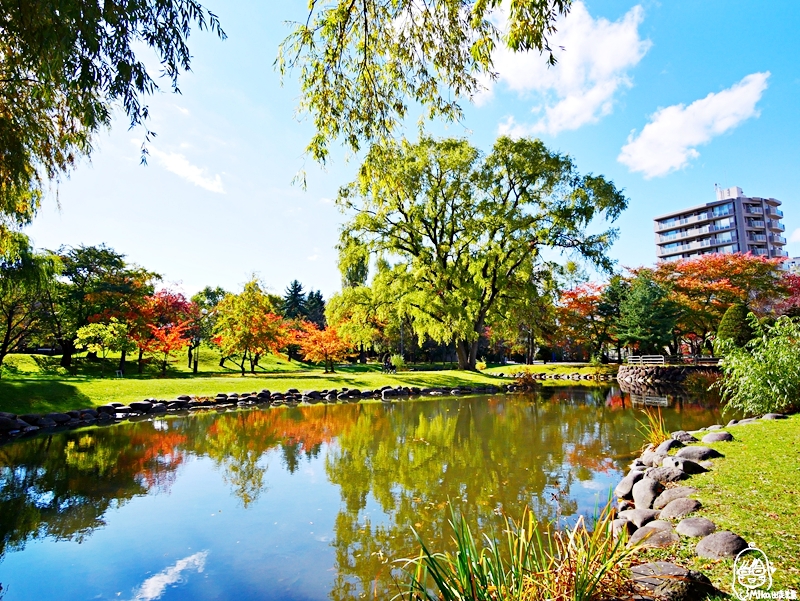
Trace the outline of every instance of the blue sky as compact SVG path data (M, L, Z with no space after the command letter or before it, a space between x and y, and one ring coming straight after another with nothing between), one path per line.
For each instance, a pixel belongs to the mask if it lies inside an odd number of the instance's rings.
M580 170L609 177L630 199L629 208L616 224L621 233L610 254L624 267L655 262L652 218L661 213L714 200L714 185L739 186L749 195L782 199L790 256L800 255L800 40L800 5L790 1L649 1L589 0L576 3L553 42L560 63L549 70L538 55L512 56L502 51L495 58L500 77L467 108L464 123L433 127L438 134L468 137L486 151L500 133L541 137L549 147L571 155ZM332 202L339 186L351 180L357 164L339 150L324 172L302 155L312 127L294 116L299 90L291 78L282 85L273 67L278 45L288 31L284 21L303 18L306 2L207 2L207 6L219 15L229 38L223 42L203 32L192 35L193 71L182 77L182 96L164 92L151 99L151 129L157 132L148 166L139 165L141 131L129 130L123 117L97 139L95 153L48 200L28 232L38 247L105 243L128 256L131 261L163 274L165 282L191 293L208 284L236 291L254 274L279 293L294 279L329 296L340 287L334 247L342 217ZM307 191L291 184L294 174L307 169Z

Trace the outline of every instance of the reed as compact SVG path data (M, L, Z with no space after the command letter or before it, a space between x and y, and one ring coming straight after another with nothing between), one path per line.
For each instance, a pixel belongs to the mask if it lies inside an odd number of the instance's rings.
M638 430L642 435L645 441L643 446L652 445L657 446L671 438L671 435L665 424L660 408L656 411L647 409L644 410L645 418L642 420L637 419L639 426Z
M504 540L498 541L487 536L480 549L469 526L463 517L457 517L451 507L451 524L455 552L432 552L420 539L421 551L416 558L403 560L407 578L397 598L412 601L541 601L597 601L632 597L634 593L629 577L632 550L626 546L626 537L614 537L612 526L614 512L608 504L601 512L590 530L581 516L574 527L559 530L540 524L527 508L519 523L507 518Z

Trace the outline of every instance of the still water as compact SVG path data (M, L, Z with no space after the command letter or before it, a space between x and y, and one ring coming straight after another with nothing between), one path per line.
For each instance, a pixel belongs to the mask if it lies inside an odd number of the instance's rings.
M641 442L636 420L640 412L618 388L547 388L535 395L424 399L416 401L302 406L173 417L42 436L0 447L0 579L2 600L271 600L392 598L396 593L397 559L414 555L418 549L412 527L436 550L447 546L448 500L473 523L500 532L504 513L517 518L527 503L541 519L569 523L603 505ZM671 429L696 429L721 419L713 400L670 399L663 415Z

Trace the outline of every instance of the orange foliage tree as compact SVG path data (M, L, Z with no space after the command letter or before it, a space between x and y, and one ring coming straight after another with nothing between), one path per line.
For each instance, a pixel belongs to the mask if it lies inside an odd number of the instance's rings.
M600 352L604 345L611 340L609 334L612 323L603 312L603 295L604 285L591 282L586 282L571 289L562 291L559 298L557 313L562 335L570 347L574 345L587 347L590 356Z
M190 343L190 335L188 331L191 325L188 321L183 323L159 325L148 324L151 335L147 340L145 348L146 352L160 357L162 365L162 376L166 375L166 370L172 355L176 352L187 347Z
M348 337L340 333L337 328L331 326L321 330L315 325L309 322L304 322L296 333L296 340L306 361L324 363L325 373L335 372L334 363L343 361L352 348L352 345Z
M694 354L698 354L704 346L708 346L711 335L715 332L724 313L733 303L741 303L758 313L766 311L783 295L781 259L770 259L742 253L722 254L715 253L674 261L660 262L652 272L653 279L671 289L670 297L681 309L677 327L679 337L689 341Z

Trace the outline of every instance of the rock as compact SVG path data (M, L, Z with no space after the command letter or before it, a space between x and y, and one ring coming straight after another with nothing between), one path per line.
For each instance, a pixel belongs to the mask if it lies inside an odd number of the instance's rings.
M696 552L698 556L706 558L715 559L732 558L748 547L747 542L741 537L729 531L715 532L703 538L696 546Z
M149 414L155 414L166 413L168 407L163 403L153 403L150 409Z
M633 485L632 492L634 502L637 508L642 510L651 508L654 500L663 492L664 486L658 481L648 477L644 477Z
M662 530L673 530L673 524L665 520L659 519L647 523L646 527Z
M662 508L675 499L688 497L688 496L697 492L697 489L685 486L680 486L671 488L665 490L657 497L653 503L653 508L657 510Z
M694 601L698 599L702 599L716 591L710 581L701 573L687 569L671 563L658 561L651 563L641 564L631 568L632 578L635 583L654 595L658 599L666 601Z
M18 430L18 421L4 416L0 416L0 432L5 433L9 432L13 430Z
M718 430L723 428L723 426L719 424L713 424L715 425L708 426L705 430L712 431Z
M177 397L177 400L182 401L187 401L191 400L191 397L188 395L181 395Z
M748 424L757 422L759 418L752 417L754 418L748 418L740 420L739 419L738 425Z
M54 427L57 425L55 421L47 417L42 417L34 424L40 428L49 428Z
M735 425L739 423L739 420L733 419L729 421L727 425L728 427L731 426Z
M620 512L618 517L629 520L636 526L640 528L649 522L654 520L659 517L660 513L659 511L655 511L648 509L633 509Z
M616 497L620 499L633 499L632 492L633 488L636 483L643 478L644 473L640 471L632 471L618 484L614 491Z
M706 468L691 460L678 457L668 457L664 460L663 467L670 467L678 469L690 475L702 473L708 471Z
M625 500L618 500L617 503L617 509L618 511L622 511L635 508L635 506L631 501Z
M694 499L684 497L672 500L661 510L661 519L675 519L682 518L691 513L701 508L701 503Z
M620 518L613 520L612 525L612 530L613 536L617 537L624 533L628 536L632 535L637 529L635 525L627 519Z
M109 414L113 415L116 411L116 410L115 406L108 404L104 405L102 405L98 407L97 408L98 414Z
M663 454L667 454L670 450L680 448L685 445L680 441L675 439L670 439L660 444L655 450L656 453Z
M680 535L691 537L705 537L712 533L716 530L716 525L711 521L705 518L699 517L693 517L691 518L685 518L677 525L676 530Z
M717 451L708 447L696 446L688 446L679 450L676 456L697 462L702 460L711 459L719 457L723 457L723 455Z
M648 450L644 452L640 458L640 461L647 466L654 467L660 466L663 460L667 455L664 453L657 453Z
M732 441L733 437L730 433L723 431L718 432L713 432L706 435L702 438L702 443L710 443L728 441Z
M17 419L17 415L13 413L6 412L0 411L0 417L6 418L10 420L15 420Z
M48 414L44 417L49 419L53 421L57 424L64 424L70 421L72 417L64 413L53 412Z
M787 415L776 413L768 413L761 417L763 418L760 419L767 420L772 420L787 419L788 417Z
M686 443L690 443L699 441L694 436L685 431L681 430L680 431L672 432L671 434L672 438L681 442Z
M631 537L628 545L647 548L650 547L660 547L658 548L668 547L679 543L680 539L677 533L672 530L671 525L668 529L647 525L637 530Z
M129 407L133 410L140 413L148 413L151 409L153 407L153 403L149 401L130 402Z
M647 470L645 474L649 478L662 483L675 482L688 478L688 474L682 470L676 467L655 467Z

